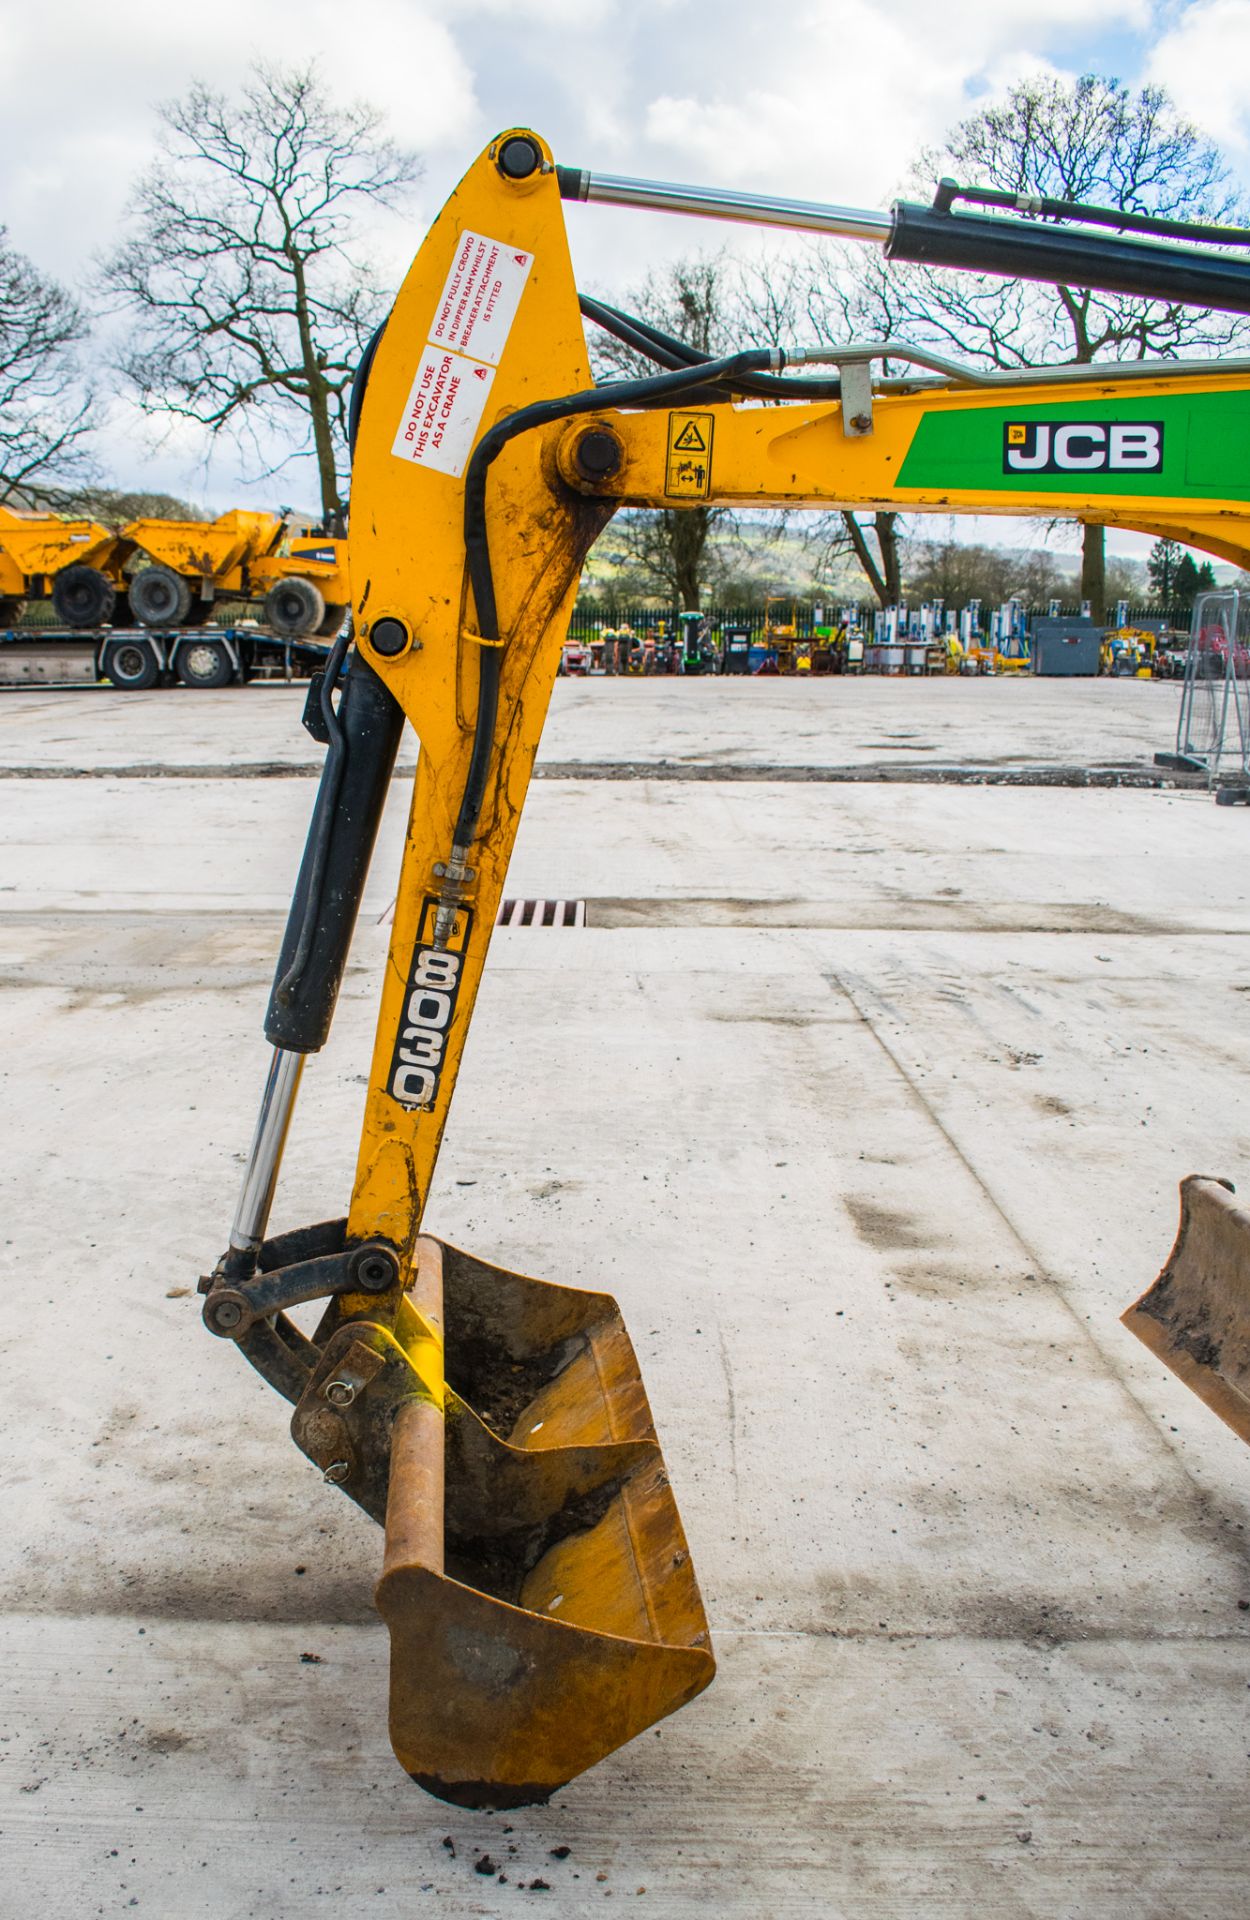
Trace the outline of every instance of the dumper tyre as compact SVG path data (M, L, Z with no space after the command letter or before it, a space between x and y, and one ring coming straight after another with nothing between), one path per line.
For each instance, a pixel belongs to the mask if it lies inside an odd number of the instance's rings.
M234 665L225 643L219 639L202 637L182 641L177 651L174 666L175 675L181 684L187 687L210 690L222 688L230 684L234 677Z
M56 615L67 626L79 629L89 629L109 624L113 617L117 595L113 582L96 568L83 564L75 564L62 569L53 580L51 598Z
M143 638L127 638L111 641L105 649L102 664L103 675L118 690L137 691L150 689L157 684L160 676L160 664L154 647Z
M327 616L326 604L319 588L310 579L291 577L277 582L269 591L264 602L265 620L273 632L282 638L297 639L318 632Z
M180 575L163 565L152 565L133 575L129 589L130 602L135 621L148 628L174 628L186 624L192 605L191 585Z
M17 625L25 609L25 601L18 597L6 596L0 598L0 630L6 630Z
M342 627L347 611L347 603L327 603L325 612L325 616L316 630L319 637L328 638L335 638Z

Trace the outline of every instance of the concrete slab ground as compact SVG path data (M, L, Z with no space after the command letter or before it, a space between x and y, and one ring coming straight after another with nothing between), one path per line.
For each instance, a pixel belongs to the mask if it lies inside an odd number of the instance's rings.
M1155 751L1174 747L1180 683L1107 678L1064 680L1001 677L897 680L869 676L804 679L571 678L557 681L539 760L546 769L639 763L689 771L712 768L731 775L769 766L926 768L945 762L1001 767L1014 765L1149 766ZM98 772L108 769L277 770L319 767L320 751L291 719L301 709L307 687L274 682L215 692L176 689L141 697L107 688L0 688L0 767L58 772L70 764ZM399 765L412 767L416 744L409 734Z
M18 1314L6 1324L0 1589L0 1911L300 1920L315 1914L653 1913L667 1916L1220 1920L1243 1909L1250 1739L1250 1455L1117 1324L1171 1245L1179 1175L1195 1169L1250 1178L1248 815L1192 793L593 778L595 765L696 751L701 696L712 755L757 754L759 770L840 753L780 682L779 751L717 684L562 685L544 753L589 771L535 785L508 884L516 895L586 898L588 926L498 933L428 1216L434 1232L541 1275L615 1291L637 1347L711 1616L721 1673L709 1693L539 1809L494 1818L440 1807L401 1776L385 1738L386 1637L369 1604L380 1537L292 1448L278 1399L199 1327L193 1281L222 1246L264 1066L259 1019L313 783L225 776L243 721L294 760L295 689L222 696L5 695L0 720L8 763L54 770L58 750L95 776L5 780L0 940L3 1230ZM339 1211L349 1187L404 800L397 782L332 1041L307 1074L274 1226ZM1044 688L1055 709L977 704L996 683L862 684L874 728L979 738L998 761L1139 753L1168 688Z

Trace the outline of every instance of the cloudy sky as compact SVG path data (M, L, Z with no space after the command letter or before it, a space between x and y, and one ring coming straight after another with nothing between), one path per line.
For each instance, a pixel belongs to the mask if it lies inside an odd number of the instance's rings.
M0 153L0 217L13 244L72 285L120 232L131 182L152 156L156 105L199 79L229 91L258 59L319 58L335 93L369 100L383 110L397 139L421 152L425 173L406 210L375 234L376 251L396 281L456 178L503 125L533 124L566 162L593 168L874 206L888 205L914 152L1023 73L1088 71L1165 84L1184 112L1222 143L1235 170L1250 183L1250 0L835 0L458 0L451 6L406 0L216 0L212 8L171 6L170 0L53 0L22 6L0 8L5 137ZM257 486L238 453L224 444L209 455L187 434L159 445L121 402L101 425L101 457L119 484L157 486L221 505L315 498L307 467ZM605 208L570 208L568 221L580 283L603 290L626 286L659 261L724 241L726 228Z

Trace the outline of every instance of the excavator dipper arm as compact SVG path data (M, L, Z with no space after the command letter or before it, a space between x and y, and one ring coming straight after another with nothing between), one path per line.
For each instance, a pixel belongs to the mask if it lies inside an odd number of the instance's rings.
M503 134L471 168L423 243L356 393L350 545L355 647L335 646L305 719L329 750L265 1024L274 1055L228 1251L203 1285L206 1326L235 1345L294 1406L292 1435L325 1477L386 1526L378 1605L392 1634L391 1735L400 1762L429 1790L465 1804L503 1806L541 1798L707 1686L714 1670L706 1620L633 1350L613 1299L512 1274L425 1236L420 1227L582 562L618 506L781 505L1061 514L1159 530L1250 565L1250 481L1241 454L1250 420L1250 364L1051 372L1004 384L895 343L799 351L752 350L711 362L599 307L661 363L654 376L594 387L564 226L561 170L532 133ZM268 1213L304 1059L325 1043L404 722L421 741L348 1216L269 1238ZM315 1301L322 1318L310 1334L292 1316ZM874 389L870 362L888 352L890 372Z

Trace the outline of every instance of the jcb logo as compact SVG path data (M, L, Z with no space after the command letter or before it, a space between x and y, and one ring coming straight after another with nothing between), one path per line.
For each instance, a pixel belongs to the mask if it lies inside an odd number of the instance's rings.
M430 946L417 945L391 1067L388 1091L397 1102L408 1108L428 1108L433 1104L442 1070L446 1038L453 1019L462 963L462 954Z
M1004 429L1003 472L1062 473L1106 472L1111 473L1156 473L1162 470L1164 429L1162 422L1106 422L1009 422Z

